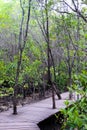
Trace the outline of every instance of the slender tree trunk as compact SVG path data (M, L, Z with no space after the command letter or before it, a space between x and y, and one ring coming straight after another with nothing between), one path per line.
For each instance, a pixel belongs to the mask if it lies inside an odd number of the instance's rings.
M60 98L61 100L61 96L59 91L56 87L56 85L57 84L53 83L53 88L59 100Z
M20 69L22 61L22 54L24 50L25 46L27 40L28 28L30 17L30 12L31 4L31 0L28 1L28 6L29 4L28 11L27 18L25 32L24 39L22 39L23 32L23 28L24 18L25 13L23 5L22 0L20 0L20 4L22 11L22 18L20 27L19 38L19 43L18 41L19 49L18 47L19 51L19 58L17 64L16 76L15 81L14 91L13 100L13 114L16 115L17 113L17 93L18 83L20 71ZM22 44L23 42L23 46Z
M69 77L69 87L71 88L72 81L70 80L72 80L71 75L71 69L69 65L69 71L68 69ZM69 94L69 99L72 99L73 94L71 90Z
M54 80L56 83L56 74L55 65L53 57L51 50L50 48L50 53L53 65L54 73ZM53 88L55 92L59 99L61 99L60 93L59 92L55 84L55 87L53 83Z
M54 60L51 50L51 48L49 48L49 52L51 57L53 67L54 73L54 80L56 83L56 73Z
M17 63L17 68L15 82L14 90L13 103L13 114L16 115L17 113L17 94L18 82L20 70L20 68L22 60L22 51L20 51L20 55L19 59Z
M52 98L53 104L53 108L55 108L55 99L54 90L51 79L50 65L51 58L50 57L50 44L49 31L49 20L48 16L49 18L48 11L48 4L47 6L48 2L47 4L48 0L45 0L45 5L46 19L46 36L47 46L47 50L48 64L48 86L52 88Z
M53 84L52 85L52 98L53 106L52 106L54 110L56 108L55 99L55 94Z

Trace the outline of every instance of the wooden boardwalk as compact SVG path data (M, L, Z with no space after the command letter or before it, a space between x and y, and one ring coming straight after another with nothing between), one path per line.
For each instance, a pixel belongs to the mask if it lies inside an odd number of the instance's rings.
M0 113L0 130L40 130L38 126L36 125L40 122L52 115L58 112L58 110L59 112L61 108L65 108L64 102L68 97L69 94L68 93L64 93L60 96L62 96L62 100L58 100L56 96L56 109L52 109L52 98L50 98L40 101L39 102L28 105L22 106L24 107L19 106L18 109L18 115L14 116L16 115L12 115L12 109L11 109L8 111Z

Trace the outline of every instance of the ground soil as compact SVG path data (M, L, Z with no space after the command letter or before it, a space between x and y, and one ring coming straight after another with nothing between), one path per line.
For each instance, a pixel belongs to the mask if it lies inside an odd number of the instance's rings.
M34 103L44 99L47 98L51 97L52 93L51 95L51 90L49 90L45 92L45 98L44 96L40 97L38 93L32 94L29 96L27 96L24 100L22 97L18 98L18 105L20 105L25 106L23 105ZM12 98L11 100L9 96L9 98L5 97L4 98L0 98L0 112L6 111L10 109L9 108L13 107L12 106Z

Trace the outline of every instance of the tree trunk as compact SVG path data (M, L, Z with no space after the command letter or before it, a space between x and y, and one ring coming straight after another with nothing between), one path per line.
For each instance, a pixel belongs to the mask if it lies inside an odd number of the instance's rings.
M71 74L71 67L69 65L69 72L68 70L69 76L69 87L71 88L72 81ZM73 95L72 90L70 90L69 97L69 99L72 99Z
M18 53L19 58L17 64L16 76L15 81L14 91L13 102L13 114L15 114L16 116L17 112L17 90L19 77L21 64L22 60L22 54L24 50L25 46L27 40L28 28L30 17L30 12L31 4L31 0L28 1L28 6L29 4L28 11L26 24L25 33L23 41L22 40L23 29L24 17L25 13L24 8L24 6L21 0L20 0L20 4L22 11L22 16L20 28L19 37L18 46L19 46L18 50L19 48L19 55ZM23 46L22 44L23 42Z
M53 84L52 85L52 98L53 106L52 106L54 110L56 108L55 99L55 94Z
M13 108L13 114L16 115L17 113L17 99L16 98L12 100L14 100L13 103L14 101L13 105L14 103Z
M55 83L53 83L53 88L59 100L60 98L61 100L61 96L59 91L56 87Z

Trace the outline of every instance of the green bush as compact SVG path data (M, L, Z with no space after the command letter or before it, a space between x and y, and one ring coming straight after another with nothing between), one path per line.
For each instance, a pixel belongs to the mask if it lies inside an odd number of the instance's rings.
M81 95L81 98L74 103L70 106L69 106L70 104L69 103L65 103L67 107L67 109L62 109L61 111L64 116L64 121L62 129L65 130L75 130L75 128L78 130L87 130L87 72L83 71L82 73L77 76L75 74L74 78L74 82L72 86L72 89ZM81 89L79 89L79 84L80 86Z
M61 92L63 92L67 90L67 80L68 78L65 73L62 72L61 75L57 76L56 77L56 81L58 88Z

